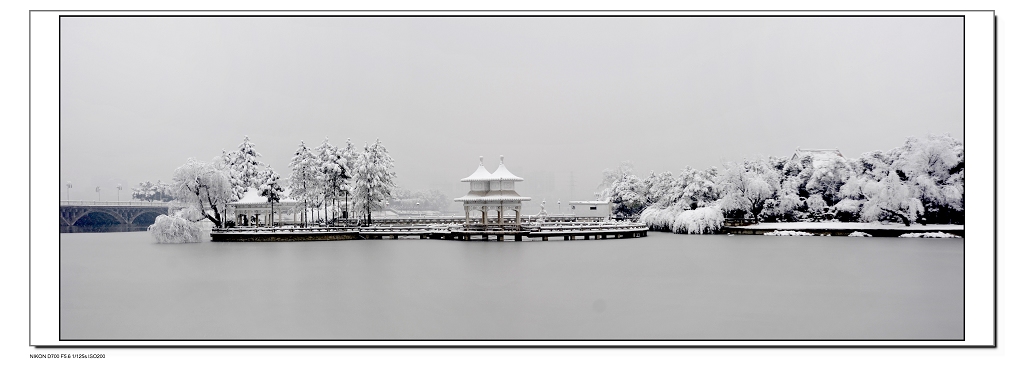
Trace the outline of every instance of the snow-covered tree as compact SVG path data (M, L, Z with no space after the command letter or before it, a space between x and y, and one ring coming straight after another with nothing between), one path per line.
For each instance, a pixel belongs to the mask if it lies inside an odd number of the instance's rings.
M763 161L748 161L743 165L729 164L719 178L717 187L721 197L719 205L723 212L734 215L742 213L750 213L752 219L759 220L766 203L770 199L775 195L778 177L771 168L766 166Z
M239 173L238 178L241 184L247 188L255 188L262 184L263 172L265 165L258 159L262 155L255 151L255 145L250 141L248 136L245 136L243 142L239 144L236 157L231 167L231 169Z
M832 206L839 202L843 197L840 192L841 188L851 176L851 172L850 167L844 158L837 156L830 156L829 158L818 163L818 165L812 168L811 174L806 183L806 189L810 195L818 194L825 202L827 206Z
M710 206L720 198L715 187L715 182L719 173L717 167L711 167L706 170L700 170L684 171L686 185L683 191L683 197L688 199L691 204L691 209Z
M326 213L327 204L330 203L336 207L336 203L344 193L346 181L350 178L348 168L348 163L344 151L330 144L326 137L322 144L315 148L314 151L318 158L320 164L318 174L321 184L319 185Z
M372 224L372 211L383 208L383 202L389 198L395 186L394 162L383 145L378 138L373 145L365 145L363 153L357 159L354 165L352 193L356 201L356 207L365 214L366 224Z
M266 178L266 166L263 162L259 161L260 153L256 152L254 144L245 136L242 143L239 144L238 149L229 151L223 150L219 158L220 164L227 169L227 173L232 184L232 188L236 195L240 197L244 195L247 190L251 188L258 188Z
M612 205L613 212L617 214L629 217L640 214L646 206L646 192L643 181L631 174L626 174L622 177L613 183L607 191L608 198ZM620 171L621 174L626 171Z
M344 195L345 207L345 213L351 213L349 205L349 197L352 190L351 179L354 174L354 165L361 153L359 149L354 146L350 139L346 139L346 144L344 148L339 150L339 162L344 161L344 169L348 177L342 184L340 188Z
M155 184L147 180L132 188L132 198L136 200L145 201L169 201L173 199L169 185L158 180Z
M689 167L685 167L678 175L662 175L658 185L651 188L650 196L655 196L656 205L660 207L666 207L676 205L692 209L694 205L693 198L687 195L685 190L690 181L694 179L695 170Z
M268 165L265 172L265 182L259 186L260 196L266 197L271 206L271 213L268 222L269 225L273 226L274 210L274 204L280 202L282 197L281 194L284 190L279 184L280 176Z
M964 163L964 146L947 135L930 135L924 139L908 138L904 146L894 150L892 168L898 171L905 180L914 185L924 208L923 219L932 222L950 221L955 213L963 211L964 185L963 181Z
M677 179L672 173L668 171L656 174L652 170L644 184L646 193L645 201L648 206L656 204L660 206L666 206L674 203L673 198L670 194L677 183ZM682 190L675 190L680 192Z
M203 236L204 228L199 222L204 217L193 207L187 207L177 211L172 215L160 215L155 219L154 224L150 225L147 229L158 243L194 243L201 242Z
M631 175L633 170L633 164L629 161L623 161L616 169L605 169L602 173L602 183L598 186L598 190L595 194L602 198L606 199L611 197L611 191L613 186L624 177Z
M175 197L180 201L191 206L204 217L210 220L216 227L223 227L226 204L235 201L239 198L232 189L231 183L226 170L218 165L189 158L186 164L176 169L173 176L172 189Z
M300 141L300 146L295 152L289 164L291 171L291 175L289 180L290 198L304 202L303 219L303 226L307 223L306 213L310 201L315 198L316 194L315 188L317 175L316 158L312 151L305 146L304 142Z
M689 234L708 234L717 232L724 225L724 217L721 210L716 207L704 207L696 209L688 209L681 206L673 206L664 208L648 207L640 214L639 220L649 225L652 229Z
M894 217L898 219L908 226L917 220L924 210L917 188L912 184L905 182L894 169L889 175L880 182L869 182L865 187L865 193L868 198L864 204L861 214L862 220L867 221L885 220Z
M156 196L157 188L156 190L156 185L149 181L141 182L138 186L132 188L132 198L137 200L144 201L153 201Z

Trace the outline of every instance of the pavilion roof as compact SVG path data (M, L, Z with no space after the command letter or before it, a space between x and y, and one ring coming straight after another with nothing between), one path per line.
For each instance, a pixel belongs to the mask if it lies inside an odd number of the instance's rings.
M504 181L523 181L524 179L517 176L513 174L504 166L503 161L503 156L500 156L500 162L498 168L492 174L491 180Z
M469 176L460 180L462 182L487 181L493 180L492 175L484 166L483 162L483 158L481 155L480 159L480 163L475 172Z
M494 191L489 191L485 193L477 192L471 192L464 196L454 199L456 202L491 201L531 201L530 197L521 196L513 190L496 190Z

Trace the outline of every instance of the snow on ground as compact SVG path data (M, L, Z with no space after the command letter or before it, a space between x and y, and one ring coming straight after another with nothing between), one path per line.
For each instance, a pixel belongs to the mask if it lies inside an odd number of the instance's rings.
M908 226L898 223L881 223L877 222L871 223L849 222L786 222L782 223L760 223L748 226L744 226L745 229L765 229L788 230L811 229L861 230L878 229L913 230L933 230L937 231L964 230L964 225L934 224L929 225L913 224Z
M946 233L938 232L927 232L925 233L911 233L903 234L898 237L902 238L963 238L959 236Z
M855 231L848 235L850 237L872 237L872 235L863 232L857 231Z
M776 231L764 233L764 235L769 236L813 236L813 234L805 232L797 231L780 231L776 230Z

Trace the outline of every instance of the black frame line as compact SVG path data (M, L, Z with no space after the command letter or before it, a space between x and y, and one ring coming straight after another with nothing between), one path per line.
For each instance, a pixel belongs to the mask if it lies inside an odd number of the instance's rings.
M993 236L993 282L993 345L744 345L539 345L255 345L31 345L31 160L31 84L31 12L210 12L354 12L358 13L379 12L457 13L474 12L498 13L503 12L585 13L602 12L678 12L697 13L720 12L827 12L922 12L922 10L774 10L770 11L742 10L538 10L250 10L244 11L232 10L29 10L29 255L29 346L37 348L518 348L774 348L996 348L998 344L998 200L998 79L998 25L994 10L951 10L927 11L936 13L993 12L993 179ZM324 17L335 18L358 17L389 18L437 18L460 17L495 18L545 17L566 18L584 17L593 18L615 17L620 18L849 18L932 18L959 17L966 23L966 15L961 14L943 14L933 15L905 14L795 15L754 15L750 14L724 15L685 15L625 14L621 15L599 14L492 15L480 14L455 15L451 14L423 15L404 14L400 15L375 14L371 15L311 15L307 14L249 15L232 14L172 15L147 14L129 15L85 15L63 14L58 16L58 31L61 25L60 18L107 18L111 17L154 18L175 17L208 18L291 18ZM74 342L262 342L272 341L295 342L572 342L834 342L871 342L966 341L966 303L964 299L964 337L959 339L65 339L60 336L60 316L58 312L58 340ZM964 68L962 72L964 95L963 127L966 134L966 24L964 26ZM966 256L963 257L964 277L966 279ZM58 37L58 65L60 61L60 37ZM58 91L60 83L60 72L58 67ZM60 260L60 248L58 244L58 264ZM58 121L62 118L58 108ZM963 290L966 296L966 283Z

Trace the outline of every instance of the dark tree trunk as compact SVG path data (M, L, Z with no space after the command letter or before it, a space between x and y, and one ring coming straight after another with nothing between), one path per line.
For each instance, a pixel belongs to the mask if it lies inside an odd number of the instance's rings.
M888 209L882 208L882 210L896 216L901 219L901 220L905 225L906 226L910 226L911 222L909 218L901 213Z

